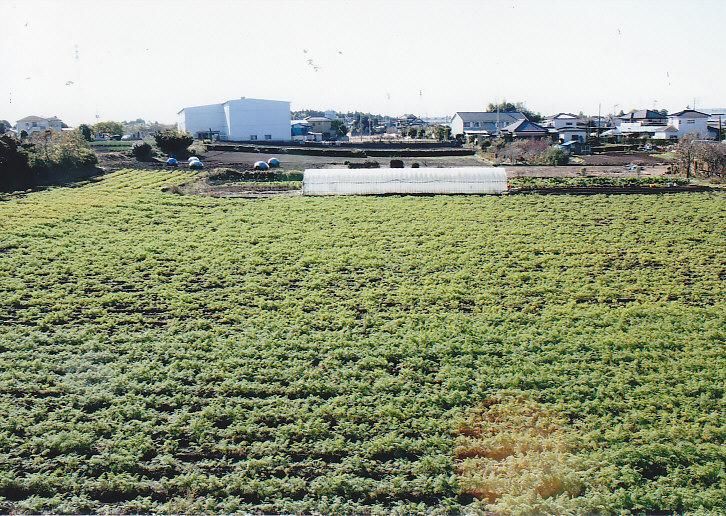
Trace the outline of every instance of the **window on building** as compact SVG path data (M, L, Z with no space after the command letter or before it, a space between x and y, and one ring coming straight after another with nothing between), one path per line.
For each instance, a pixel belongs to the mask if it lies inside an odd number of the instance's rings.
M695 124L695 120L687 120L686 123L689 124Z
M270 140L272 139L272 135L268 134L267 134L264 136L265 140Z
M464 122L463 126L466 128L469 128L471 126L470 122Z
M572 126L574 124L571 122L566 122L567 127L568 126Z
M250 135L250 140L257 140L257 135Z
M37 122L32 122L32 127L37 127L37 125L38 127Z

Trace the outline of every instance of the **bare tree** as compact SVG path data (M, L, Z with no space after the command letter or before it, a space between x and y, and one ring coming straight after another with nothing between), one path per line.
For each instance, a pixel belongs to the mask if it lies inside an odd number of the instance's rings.
M705 165L705 168L699 167L700 170L695 170L694 174L702 175L706 177L723 176L726 171L726 145L718 143L701 143L696 146L695 158L701 163Z
M675 148L676 163L680 171L685 171L686 178L690 177L694 159L698 148L696 141L696 136L688 134L684 136L678 143Z

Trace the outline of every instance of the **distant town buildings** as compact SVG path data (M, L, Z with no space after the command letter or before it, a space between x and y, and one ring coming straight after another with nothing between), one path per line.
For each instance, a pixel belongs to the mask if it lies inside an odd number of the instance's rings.
M215 138L221 140L244 141L291 141L291 122L290 103L286 101L247 98L243 97L217 104L189 107L185 107L178 112L178 120L177 125L179 130L188 132L198 138Z
M712 137L708 126L709 114L690 109L686 109L672 114L651 110L637 110L620 117L620 125L604 134L617 137L630 135L652 137L656 139L676 140L688 135L693 135L699 138L706 139Z

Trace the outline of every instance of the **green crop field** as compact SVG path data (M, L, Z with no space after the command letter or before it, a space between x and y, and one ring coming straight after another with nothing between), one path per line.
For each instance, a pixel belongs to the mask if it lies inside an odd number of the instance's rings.
M219 199L163 193L160 186L189 179L185 172L123 170L76 188L58 188L0 202L0 512L450 512L481 510L518 513L701 511L716 513L726 510L724 386L726 382L725 195L704 193L607 196L481 196Z

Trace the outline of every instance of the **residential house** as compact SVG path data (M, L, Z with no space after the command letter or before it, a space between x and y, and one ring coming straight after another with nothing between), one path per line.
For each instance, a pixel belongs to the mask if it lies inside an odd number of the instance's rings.
M184 108L178 112L178 120L177 125L179 130L191 133L195 138L212 133L218 135L219 140L246 141L266 140L281 141L289 141L291 137L291 124L290 103L286 101L247 98L243 97L217 104L189 107Z
M29 135L35 132L48 130L60 132L62 129L64 124L60 119L54 116L47 118L36 116L29 116L16 121L16 132L19 136L24 131Z
M668 126L676 129L678 138L681 138L689 133L699 138L709 138L708 124L709 114L689 109L677 112L668 115Z
M568 113L559 113L548 117L547 116L541 125L548 128L562 129L566 127L571 128L585 125L585 121L583 119L576 115Z
M587 139L587 130L586 123L584 119L576 115L568 113L560 113L547 117L541 125L547 129L553 138L564 143L573 140L578 142L585 143Z
M549 138L549 133L548 129L540 125L525 119L523 120L518 120L500 130L501 134L510 136L516 139L527 138L534 139Z
M310 125L309 132L315 134L320 134L323 140L329 140L333 135L332 124L333 120L326 117L321 117L311 116L304 119Z
M646 109L633 111L620 117L620 132L624 134L643 133L649 134L654 133L656 129L663 127L667 125L667 116L660 112Z
M418 129L425 127L429 124L426 121L412 114L406 114L397 119L395 123L396 127L399 129L414 127Z
M452 136L467 135L472 135L495 136L506 126L518 121L526 120L526 116L520 112L456 112L451 119L450 124L452 131Z

